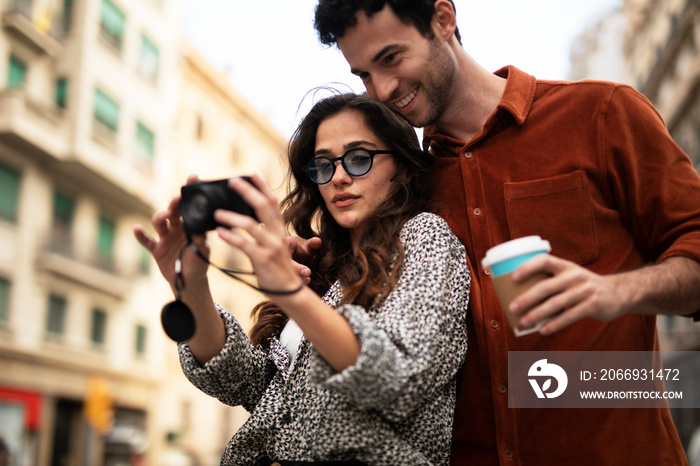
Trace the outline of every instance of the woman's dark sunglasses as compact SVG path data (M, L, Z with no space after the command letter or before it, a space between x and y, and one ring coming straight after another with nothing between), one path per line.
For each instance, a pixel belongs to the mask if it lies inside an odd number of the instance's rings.
M330 158L323 156L313 158L301 169L306 172L312 181L320 185L328 183L334 175L336 168L336 162L340 160L344 170L351 176L361 176L367 174L372 167L373 159L376 154L389 154L395 152L387 150L370 150L363 148L355 148L349 150L340 157Z

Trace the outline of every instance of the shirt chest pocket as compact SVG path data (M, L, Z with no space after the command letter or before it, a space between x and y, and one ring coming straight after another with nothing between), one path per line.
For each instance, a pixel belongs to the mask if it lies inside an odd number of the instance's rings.
M545 179L522 182L504 183L505 206L511 238L533 235L538 235L550 242L552 247L552 254L572 261L581 265L596 261L599 251L596 233L594 212L587 179L583 170Z

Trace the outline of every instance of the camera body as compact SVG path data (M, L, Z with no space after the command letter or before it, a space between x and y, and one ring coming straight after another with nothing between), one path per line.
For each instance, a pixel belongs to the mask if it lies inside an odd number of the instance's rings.
M180 208L184 229L188 235L207 232L216 228L222 224L213 219L214 210L219 209L224 209L257 218L252 208L234 191L229 186L229 179L208 181L200 181L182 186ZM244 176L245 181L251 182L250 177Z

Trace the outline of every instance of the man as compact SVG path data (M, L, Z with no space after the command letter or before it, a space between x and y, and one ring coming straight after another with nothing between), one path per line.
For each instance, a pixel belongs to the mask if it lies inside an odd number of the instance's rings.
M469 349L459 390L452 449L452 464L492 465L601 464L688 464L667 409L508 409L508 351L658 351L655 314L694 315L700 308L700 179L686 156L672 141L660 117L646 99L628 86L599 82L569 83L540 81L511 66L491 74L475 62L461 47L451 0L400 1L320 0L316 10L316 29L323 44L337 44L355 74L362 79L369 95L391 107L416 126L425 127L424 143L437 157L441 172L434 196L447 207L442 213L466 247L473 276ZM539 333L516 338L506 322L486 270L479 266L486 250L509 239L537 234L551 242L553 250L522 265L513 276L519 281L542 271L552 276L515 299L510 310L522 313L524 327L550 317Z

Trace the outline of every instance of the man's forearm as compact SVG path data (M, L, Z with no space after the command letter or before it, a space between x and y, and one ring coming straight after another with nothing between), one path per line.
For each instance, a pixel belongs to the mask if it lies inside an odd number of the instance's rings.
M632 297L628 312L642 314L691 315L695 314L696 320L699 316L700 306L700 263L686 257L672 257L660 263L630 272L624 273L625 277L623 286L627 287Z

